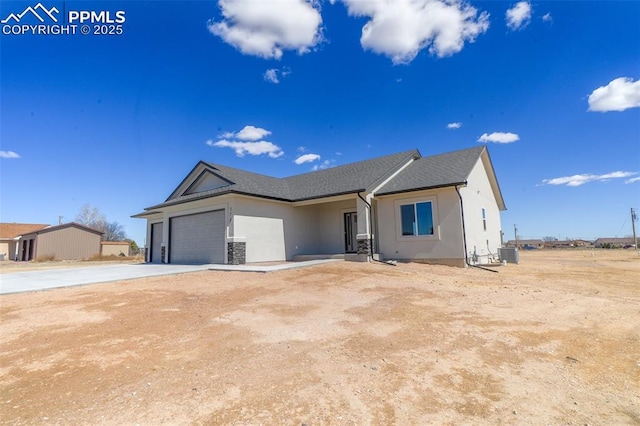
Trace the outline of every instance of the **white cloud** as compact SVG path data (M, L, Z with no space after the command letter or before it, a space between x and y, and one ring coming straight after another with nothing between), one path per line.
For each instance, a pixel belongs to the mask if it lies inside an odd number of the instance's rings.
M589 106L588 110L597 112L618 111L623 111L630 108L640 107L640 80L634 82L632 78L624 77L613 79L607 86L602 86L594 90L589 96L588 100Z
M640 182L640 177L636 177L629 179L624 182L626 184L631 184L636 182Z
M520 1L512 8L507 10L506 15L506 19L508 28L512 30L517 30L525 27L529 23L531 18L532 12L531 4L527 1Z
M224 18L221 22L209 21L207 25L210 32L219 37L245 54L268 58L281 59L284 50L293 50L301 54L305 53L322 41L321 25L322 19L316 3L303 0L219 0L218 3Z
M450 129L458 129L462 127L462 123L460 122L454 122L447 124L447 128Z
M396 64L406 64L411 62L422 49L428 48L430 53L439 57L450 56L462 50L465 42L474 42L476 37L489 29L489 15L486 11L478 14L478 10L461 0L398 0L394 1L382 0L340 0L346 5L350 16L371 18L363 27L360 41L363 48L387 56Z
M542 16L542 20L545 22L553 22L553 18L551 14L550 13L546 13L546 14Z
M263 79L264 77L264 80L272 83L277 84L280 82L278 76L278 69L268 69L264 74Z
M8 159L12 159L21 158L18 154L12 151L0 151L0 158Z
M629 172L618 171L601 175L589 174L580 174L569 176L542 180L543 184L552 185L564 185L574 187L580 186L587 183L595 181L607 181L613 179L624 178L636 175L638 172ZM624 183L630 183L634 179L630 179Z
M313 162L318 160L321 158L320 155L316 154L306 154L299 156L294 162L299 165L310 162Z
M233 149L238 157L243 157L247 154L255 156L267 154L270 158L277 158L283 155L284 153L279 146L267 141L246 142L234 141L229 141L224 139L216 142L210 140L206 142L207 145L217 147L228 147Z
M519 135L514 133L506 132L494 132L490 134L485 133L479 137L478 142L506 143L511 143L519 140Z
M606 180L618 178L624 178L638 174L634 172L629 172L617 171L615 172L609 173L607 174L599 175L597 180Z
M272 143L261 139L271 134L268 130L250 125L246 125L244 128L237 132L226 132L221 135L218 141L208 140L205 144L215 147L226 147L234 149L237 156L242 157L247 154L256 156L266 154L272 158L277 158L285 154L280 147Z
M226 132L221 135L222 138L230 139L230 138L243 140L254 141L261 139L271 134L271 132L265 129L264 129L250 125L246 125L245 127L238 132Z
M263 77L265 81L276 84L280 83L280 78L283 78L287 76L292 73L288 67L283 67L282 69L272 68L274 69L269 69L264 73Z

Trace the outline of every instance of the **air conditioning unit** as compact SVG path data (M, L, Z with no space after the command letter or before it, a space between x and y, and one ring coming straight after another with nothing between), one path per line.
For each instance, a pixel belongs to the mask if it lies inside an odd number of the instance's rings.
M501 261L505 261L508 263L513 263L518 264L519 262L519 256L518 249L516 248L499 248L499 253L500 259Z

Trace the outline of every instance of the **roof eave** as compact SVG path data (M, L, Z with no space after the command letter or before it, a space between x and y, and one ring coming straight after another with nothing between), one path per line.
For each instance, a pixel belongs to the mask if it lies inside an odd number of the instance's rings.
M394 191L388 192L378 193L375 195L381 197L385 196L398 194L403 193L415 192L420 191L446 188L459 186L463 186L467 184L467 181L463 181L461 182L449 183L445 184L435 185L423 187L419 187Z
M129 216L132 218L144 218L155 215L156 214L161 214L161 212L159 211L146 211L133 215Z
M194 197L189 199L172 201L167 202L147 208L146 210L153 210L176 205L188 203L190 202L232 194L243 195L257 198L268 199L278 201L291 202L295 200L292 200L283 198L251 193L243 191L233 190L228 190L217 193L205 195L198 197ZM144 217L145 215L149 215L162 212L154 211L155 212L144 213L140 213L131 217Z
M246 196L263 199L291 203L303 202L307 201L353 194L366 191L365 187L352 190L339 192L310 197L299 198L293 199L289 199L235 190L231 190L205 196L192 198L187 200L179 200L172 202L171 201L150 207L146 210L154 210L162 208L210 198L213 198L224 195L233 194ZM156 211L151 211L149 212L144 212L131 216L134 218L143 218L162 212Z
M310 197L300 198L293 200L289 200L292 202L301 202L326 198L342 196L345 195L356 194L360 192L364 192L367 190L363 188L359 189L333 193Z

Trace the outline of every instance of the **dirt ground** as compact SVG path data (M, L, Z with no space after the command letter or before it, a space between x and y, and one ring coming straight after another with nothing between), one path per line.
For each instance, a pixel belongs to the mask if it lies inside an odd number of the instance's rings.
M266 274L212 271L1 296L0 377L0 424L50 424L373 425L467 424L472 425L554 424L585 425L640 424L640 257L631 250L587 251L521 251L521 263L497 268L498 274L481 270L410 264L393 265L340 263Z

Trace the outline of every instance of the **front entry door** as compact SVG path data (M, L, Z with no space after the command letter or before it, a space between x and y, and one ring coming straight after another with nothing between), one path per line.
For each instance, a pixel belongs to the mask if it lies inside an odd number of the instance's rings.
M353 253L357 252L357 214L354 212L344 213L344 224L345 246L345 252L349 253Z

